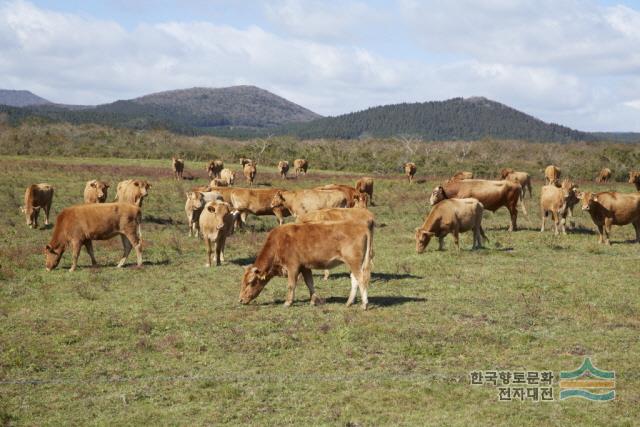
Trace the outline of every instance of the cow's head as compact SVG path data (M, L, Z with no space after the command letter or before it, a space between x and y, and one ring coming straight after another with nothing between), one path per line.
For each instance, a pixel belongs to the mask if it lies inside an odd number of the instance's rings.
M354 207L359 208L367 208L368 206L369 201L369 197L367 193L361 193L359 192L353 195L353 203Z
M225 225L229 225L226 229L228 233L232 233L233 229L233 223L235 219L234 215L232 215L230 206L226 203L218 201L207 202L204 209L211 218L210 222L213 226L211 230L208 230L207 238L213 241L217 241L220 232L225 230Z
M588 192L581 192L578 196L582 203L580 208L584 211L589 211L593 206L593 204L598 202L597 194L596 193Z
M629 175L629 183L632 184L640 185L640 172L638 171L631 171Z
M26 221L26 225L31 228L37 227L36 218L39 212L39 207L35 207L28 204L24 206L20 206L20 212L24 214Z
M283 207L284 205L285 200L281 192L279 190L273 197L270 204L271 208Z
M436 186L433 190L430 197L430 204L431 206L435 205L443 200L447 198L445 192L444 187L440 186Z
M47 271L51 271L57 267L64 252L64 247L54 247L51 245L46 245L44 250L45 258L45 265Z
M578 186L574 184L571 180L567 179L564 179L561 184L561 188L563 192L563 196L566 201L571 201L575 199L577 199L578 187Z
M416 249L417 253L423 253L429 243L431 238L433 237L434 233L425 230L421 228L416 228L415 238L416 242Z
M90 186L96 193L96 197L99 202L105 202L107 198L107 193L109 186L109 184L102 181L95 180L91 180L93 181L90 181Z
M503 168L500 172L502 179L506 179L510 174L514 172L515 171L511 168Z
M246 268L242 280L239 301L243 304L248 304L259 295L269 281L269 277L266 272L263 272L253 265Z

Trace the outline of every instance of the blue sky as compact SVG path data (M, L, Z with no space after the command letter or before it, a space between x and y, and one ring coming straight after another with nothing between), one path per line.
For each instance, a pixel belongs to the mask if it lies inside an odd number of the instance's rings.
M26 89L57 102L91 104L130 98L156 91L197 86L223 87L238 84L255 84L322 114L335 115L382 104L447 99L453 97L485 96L549 121L584 130L640 131L640 5L637 1L587 0L470 0L322 1L316 0L238 1L226 0L52 1L0 0L0 87Z

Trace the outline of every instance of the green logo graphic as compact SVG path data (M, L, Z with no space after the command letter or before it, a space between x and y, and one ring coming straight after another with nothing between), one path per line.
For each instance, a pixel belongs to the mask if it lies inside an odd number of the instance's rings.
M572 398L582 398L594 401L612 401L615 397L615 371L604 371L599 369L594 366L589 358L585 358L581 366L577 369L573 371L561 371L559 384L560 388L560 400Z

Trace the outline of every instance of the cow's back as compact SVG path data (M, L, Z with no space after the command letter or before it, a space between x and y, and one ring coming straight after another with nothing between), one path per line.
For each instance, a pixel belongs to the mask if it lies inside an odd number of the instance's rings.
M596 195L598 204L602 206L607 211L606 216L611 216L615 225L623 225L635 222L640 220L640 194L635 193L601 192Z
M453 187L458 189L455 198L472 198L476 199L482 203L486 210L494 211L510 202L514 202L520 197L521 187L517 182L509 181L505 180L501 181L479 180L463 180L452 183Z

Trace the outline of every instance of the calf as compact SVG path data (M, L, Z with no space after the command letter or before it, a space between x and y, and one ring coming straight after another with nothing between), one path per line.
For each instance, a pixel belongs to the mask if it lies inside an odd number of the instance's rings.
M416 244L416 249L418 253L423 253L433 236L439 238L439 250L443 250L444 238L447 234L452 233L454 238L454 242L458 251L460 250L459 243L459 233L473 230L473 244L472 249L482 248L483 244L483 238L487 239L481 225L484 208L482 204L476 199L472 198L464 198L462 199L450 199L444 200L437 204L426 217L422 227L417 228L415 236Z
M26 225L32 228L38 228L38 220L39 214L41 207L44 211L45 219L45 225L49 225L49 215L53 197L54 189L50 184L44 183L31 185L25 190L24 201L24 206L20 207L21 212L25 214Z
M109 184L103 181L95 180L91 180L86 183L84 191L84 203L102 203L106 202Z
M571 212L572 203L575 204L577 187L570 181L565 179L560 188L554 185L546 185L542 187L540 198L541 214L541 232L545 232L545 221L550 211L555 227L555 235L559 234L559 229L563 234L567 234L565 228L567 215Z
M207 202L217 200L222 200L223 198L221 194L218 191L204 192L191 191L186 193L185 212L187 217L189 229L189 236L193 236L198 237L199 227L199 218Z
M547 166L544 173L545 175L545 183L547 184L560 185L561 171L559 168L553 165L548 165L550 166Z
M92 240L107 240L120 234L124 250L123 256L117 265L118 268L123 266L132 248L136 250L138 267L142 265L141 237L140 231L141 219L141 208L128 203L105 203L103 204L88 204L72 206L64 209L58 215L52 237L49 243L45 248L46 268L49 271L56 268L66 248L70 245L72 252L72 263L70 271L74 271L77 266L77 262L82 246L86 248L94 267L97 263L93 251Z
M417 170L415 163L411 162L408 162L403 165L405 176L406 174L409 183L411 184L413 180L413 178Z
M282 179L286 179L286 176L289 170L289 163L288 161L280 160L277 166L278 170L278 172Z
M349 200L343 191L338 190L320 189L307 190L287 191L279 191L274 194L271 203L271 208L285 208L297 217L303 214L319 209L341 207L349 207Z
M211 267L212 243L215 243L215 258L217 267L224 261L224 251L227 236L232 236L237 213L232 213L231 208L229 204L221 201L213 201L206 204L200 216L200 230L205 242L207 254L207 260L206 267Z
M177 180L182 180L184 168L184 160L179 158L173 157L172 158L172 167L174 174L174 178Z
M144 180L126 180L118 183L116 195L114 201L124 202L133 204L141 208L144 199L148 194L151 184Z
M248 163L244 165L243 170L243 174L245 178L246 182L248 182L250 186L252 186L254 182L257 170L256 168L256 164L257 163L253 162L252 163Z
M612 225L623 225L632 224L635 230L635 242L640 243L640 194L634 193L604 192L595 193L587 192L583 192L579 196L582 202L582 211L588 211L594 223L597 227L599 235L599 243L610 244L609 237Z
M366 193L372 206L374 205L373 198L374 182L373 178L369 177L362 177L356 182L355 187L356 190L361 193Z
M308 166L308 161L305 159L298 159L294 160L294 171L296 175L297 178L301 173L305 175L307 174Z
M323 302L315 291L311 269L330 269L343 263L347 265L351 273L351 292L346 306L353 304L359 287L362 300L362 306L366 311L368 304L367 290L371 273L371 251L372 245L370 227L362 222L340 221L321 221L298 224L287 224L273 229L268 236L254 263L245 269L241 283L240 302L246 304L255 299L270 280L277 275L288 275L288 290L285 306L290 306L293 302L298 275L302 274L310 293L310 301L312 305Z

